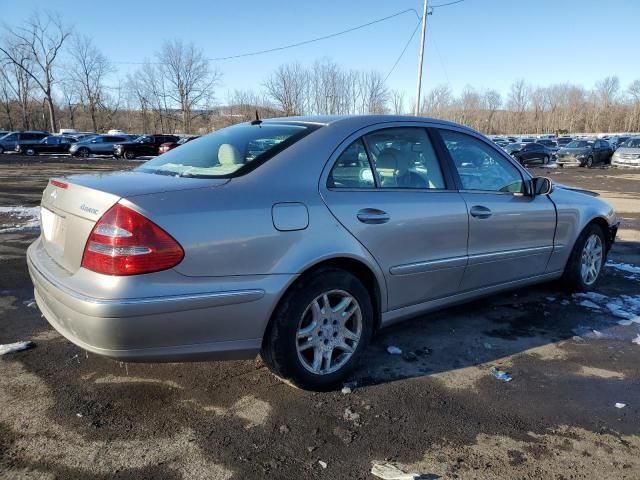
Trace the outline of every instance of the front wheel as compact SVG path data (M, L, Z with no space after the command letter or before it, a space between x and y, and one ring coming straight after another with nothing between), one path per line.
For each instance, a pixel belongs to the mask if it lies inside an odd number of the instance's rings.
M34 149L32 148L28 148L25 150L25 154L28 156L34 156L36 153Z
M567 263L562 279L563 286L571 291L585 291L594 288L600 278L603 266L606 260L606 243L604 234L601 228L595 224L591 224L582 231L575 243L570 257Z
M90 155L90 151L88 148L84 147L83 147L78 150L78 155L83 158L88 158Z
M367 290L357 277L346 271L337 268L319 271L295 284L284 296L275 312L264 338L261 354L266 364L275 375L304 389L327 390L337 387L354 368L372 336L374 318L371 298Z
M549 156L546 156L546 154L543 158L543 165L547 165L549 162Z
M585 164L586 167L588 168L592 168L593 166L594 160L592 156L589 156Z
M124 157L129 160L134 159L136 158L136 154L134 152L130 151L125 151L124 153Z

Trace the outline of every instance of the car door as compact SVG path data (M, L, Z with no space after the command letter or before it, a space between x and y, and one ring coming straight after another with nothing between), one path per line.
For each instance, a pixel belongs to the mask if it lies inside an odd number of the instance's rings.
M555 206L547 196L526 196L526 182L530 178L506 156L480 137L450 129L440 128L439 132L452 165L456 181L469 212L468 262L460 290L467 291L518 280L543 274L552 251L556 222Z
M345 141L330 160L320 186L323 198L333 215L375 258L385 275L387 286L387 303L390 310L447 296L457 292L466 264L468 221L466 206L459 193L455 191L451 174L443 169L427 130L421 127L407 126L401 127L372 129L359 138L351 138Z
M55 137L47 137L46 141L42 146L43 150L48 153L54 153L59 152L60 140L59 138Z

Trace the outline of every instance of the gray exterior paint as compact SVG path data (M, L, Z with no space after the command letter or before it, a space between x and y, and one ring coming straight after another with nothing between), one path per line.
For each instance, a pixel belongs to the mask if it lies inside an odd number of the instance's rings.
M381 326L427 311L503 290L560 277L579 232L595 218L612 226L616 221L613 209L604 201L579 192L556 188L548 195L528 195L457 190L454 184L443 190L361 189L329 189L326 181L334 161L351 142L367 132L394 126L443 127L472 135L506 158L528 182L530 174L481 134L460 125L432 119L395 116L288 118L325 125L248 174L230 179L189 179L134 172L67 177L67 190L49 185L43 194L42 206L60 216L60 238L47 242L42 236L28 249L28 263L39 307L49 322L69 340L92 352L126 360L164 361L209 358L249 358L259 351L265 329L282 295L300 275L324 261L356 261L375 278ZM117 201L137 211L171 234L185 250L185 258L175 268L157 273L121 277L101 275L80 267L84 246L95 222ZM378 210L386 214L379 223L376 218ZM482 214L487 207L492 216Z

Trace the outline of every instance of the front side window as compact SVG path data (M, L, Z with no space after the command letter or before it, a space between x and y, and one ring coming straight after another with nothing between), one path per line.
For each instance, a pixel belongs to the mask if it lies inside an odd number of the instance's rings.
M362 139L358 139L346 148L337 159L333 166L328 179L328 188L375 188L374 178L370 163Z
M365 141L382 188L425 189L445 189L446 187L440 166L435 152L425 128L406 127L384 129L373 132L363 136Z
M187 143L178 149L174 149L142 165L137 170L141 172L202 178L231 177L235 174L241 174L269 159L298 141L319 127L315 125L287 123L263 122L259 124L240 124L222 129Z
M474 190L507 193L524 193L524 187L522 176L517 168L494 148L483 142L469 135L449 130L439 130L442 138L450 154L461 181L463 190Z

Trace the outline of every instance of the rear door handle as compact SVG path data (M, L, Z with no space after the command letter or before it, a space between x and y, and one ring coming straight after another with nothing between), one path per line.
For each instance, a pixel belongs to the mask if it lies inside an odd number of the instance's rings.
M476 206L472 206L470 210L470 214L474 217L481 219L485 219L491 217L492 213L490 209L486 207L478 205L474 205Z
M363 223L368 224L382 224L387 222L391 219L388 213L378 209L372 208L365 208L358 211L357 216L358 220Z

